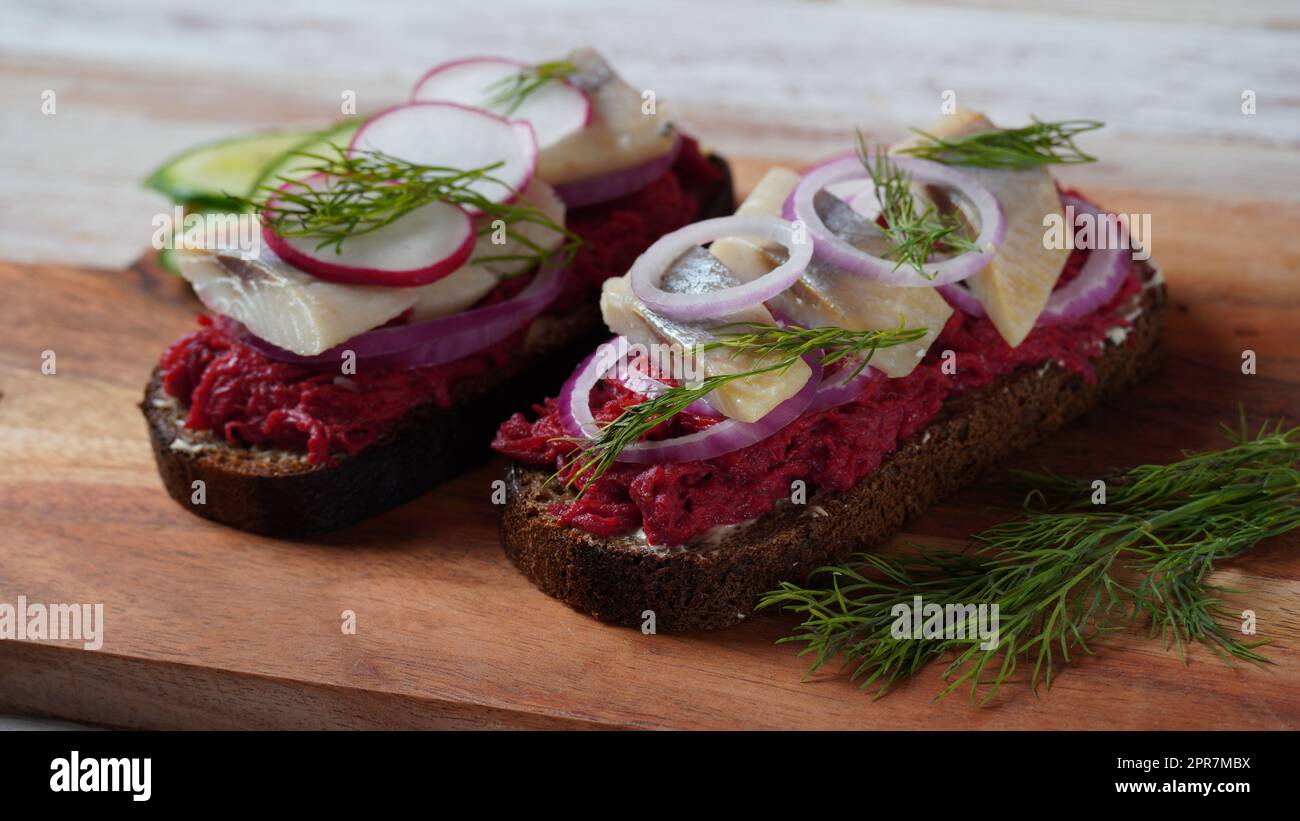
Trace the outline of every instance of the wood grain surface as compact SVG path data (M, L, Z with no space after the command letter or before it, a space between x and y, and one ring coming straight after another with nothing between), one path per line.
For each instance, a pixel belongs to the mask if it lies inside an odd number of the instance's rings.
M940 683L933 668L882 701L873 701L839 676L827 673L802 683L803 661L772 642L793 624L788 617L763 615L725 633L658 636L600 625L537 592L507 563L497 543L490 485L502 466L493 464L365 525L308 542L280 542L242 534L192 517L164 496L135 403L160 349L191 326L194 307L179 284L146 264L119 271L0 263L0 387L0 511L5 547L0 553L0 600L105 603L105 641L97 652L69 643L0 642L0 709L132 727L804 727L907 728L1300 727L1300 541L1293 533L1227 565L1215 580L1244 591L1233 603L1257 612L1260 632L1274 639L1269 668L1228 668L1198 647L1184 666L1176 654L1140 637L1120 638L1061 677L1050 693L1035 699L1024 686L1009 685L990 708L975 709L958 697L931 703ZM1085 475L1109 466L1175 458L1179 448L1216 446L1215 422L1232 418L1240 401L1254 418L1300 415L1300 361L1286 331L1300 309L1294 278L1300 273L1300 244L1288 229L1300 216L1300 206L1231 205L1117 189L1090 192L1110 207L1156 213L1173 307L1166 365L1150 383L1015 461ZM995 518L984 506L1015 501L999 473L911 523L899 540L951 545ZM1270 245L1232 245L1221 239L1240 229L1275 238ZM1239 358L1246 347L1258 352L1259 373L1243 376ZM58 354L58 374L40 373L41 351ZM343 610L357 613L357 635L340 631ZM766 162L739 163L743 184Z
M1300 202L1300 94L1300 7L1292 0L1222 3L1214 0L925 2L743 0L626 2L583 0L444 0L431 4L393 0L234 0L213 5L179 5L171 0L65 0L38 3L0 0L0 180L0 259L118 267L131 262L165 201L138 184L163 158L197 143L253 130L326 124L340 118L341 94L354 91L359 112L372 112L405 99L414 80L439 61L471 54L502 54L524 59L546 59L584 44L599 47L629 80L672 107L685 126L729 156L814 158L843 147L853 125L889 140L937 117L943 91L1007 124L1085 115L1109 123L1086 144L1106 161L1097 167L1064 170L1063 178L1191 192L1218 198ZM1241 94L1256 94L1256 114L1242 114ZM42 113L43 93L55 93L55 114Z
M107 621L103 648L87 652L77 643L0 641L0 710L131 727L819 727L906 728L1300 727L1300 541L1293 533L1225 566L1216 580L1245 591L1232 603L1255 611L1274 665L1229 669L1198 647L1186 663L1143 637L1122 637L1065 674L1046 696L1012 684L990 708L974 709L958 697L935 703L937 668L875 703L834 673L800 681L805 662L773 643L793 622L766 614L719 635L653 636L599 625L538 593L501 556L489 494L497 462L365 525L312 542L276 542L224 529L186 514L163 494L135 404L160 350L192 326L195 307L178 283L145 264L130 266L165 203L137 182L165 156L196 142L255 129L324 123L337 118L341 93L355 91L362 113L398 101L428 65L471 52L541 59L587 43L603 49L627 76L673 106L686 127L737 160L742 189L776 157L798 164L843 146L853 124L886 139L933 118L944 91L1006 123L1087 115L1109 123L1086 145L1104 161L1059 172L1112 209L1153 214L1153 251L1166 270L1172 304L1166 365L1150 383L1019 458L1015 464L1088 474L1109 466L1175 459L1180 448L1217 447L1216 425L1245 407L1252 419L1300 415L1300 357L1292 338L1300 307L1300 96L1300 13L1290 0L1251 3L986 0L982 2L583 2L408 3L289 0L184 7L167 1L0 3L0 441L0 601L103 602ZM953 545L994 518L984 507L1016 501L999 473L912 522L899 540ZM357 635L341 634L341 611L357 612ZM1258 374L1240 373L1245 348L1258 353ZM40 373L42 351L57 352L58 374ZM1241 112L1244 91L1257 94L1257 114ZM57 113L41 111L45 91L57 94Z

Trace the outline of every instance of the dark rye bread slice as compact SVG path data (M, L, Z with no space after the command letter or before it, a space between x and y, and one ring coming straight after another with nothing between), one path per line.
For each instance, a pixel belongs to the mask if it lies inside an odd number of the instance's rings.
M563 488L545 482L551 470L512 463L507 472L507 499L501 524L502 547L517 567L543 591L598 619L625 626L641 625L644 611L654 611L656 629L668 631L721 628L737 623L752 611L759 597L783 580L801 580L813 568L885 540L937 500L967 484L1016 451L1064 425L1137 381L1154 362L1165 321L1165 294L1152 269L1144 266L1144 279L1151 282L1141 295L1142 309L1122 345L1107 341L1104 354L1094 362L1098 378L1093 386L1056 364L1022 367L987 386L946 402L937 417L884 458L879 468L846 492L814 492L803 506L786 504L705 544L667 550L653 548L633 537L606 539L558 522L548 511L552 502L566 498Z
M492 454L488 446L498 425L519 407L554 392L579 360L607 335L595 300L563 316L543 316L533 323L520 350L502 367L455 383L450 407L443 409L431 403L413 407L394 430L370 447L331 466L308 464L304 452L232 445L207 432L184 429L185 408L163 390L161 370L155 368L140 406L146 419L159 472L169 495L194 513L229 526L269 536L298 537L348 526L415 498L436 485L485 461ZM735 210L729 165L713 154L709 160L723 175L716 184L696 193L703 218L726 215ZM203 504L195 504L195 481L203 481Z

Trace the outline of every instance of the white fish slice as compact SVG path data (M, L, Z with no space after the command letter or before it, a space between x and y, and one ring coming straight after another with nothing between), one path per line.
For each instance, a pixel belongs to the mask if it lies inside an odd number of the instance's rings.
M774 324L771 314L762 306L704 321L685 322L669 319L646 308L633 294L625 276L607 280L602 288L601 308L606 323L611 330L641 344L676 343L688 352L717 338L717 328L733 323ZM785 371L774 371L727 383L708 395L706 400L720 413L743 422L757 421L800 390L811 376L811 369L800 360ZM685 253L664 277L663 286L666 291L682 293L704 293L739 284L726 268L708 252L697 248ZM696 365L705 377L750 370L778 361L724 348L702 352Z
M592 103L591 120L585 128L543 149L539 155L538 176L554 186L603 175L642 164L666 154L671 150L675 136L675 130L664 105L656 100L653 113L644 113L642 94L619 77L600 54L590 49L580 49L571 55L570 60L579 70L569 81L589 94Z
M797 283L769 303L775 310L804 327L834 326L856 331L897 329L901 318L907 328L926 327L926 335L912 343L877 350L870 363L893 378L910 374L942 330L953 310L935 289L899 287L883 284L840 270L814 259ZM889 250L889 243L876 226L833 195L821 191L813 203L829 229L868 253L882 255ZM726 238L714 242L709 250L739 278L746 282L768 272L785 260L785 249L770 243L759 244L744 238ZM771 169L736 213L780 215L782 204L801 179L799 175L785 169Z
M306 356L318 354L350 338L395 318L416 303L419 289L350 285L327 282L290 266L263 245L257 259L244 260L235 251L178 249L177 257L183 277L190 283L201 302L211 311L232 317L261 339L293 353Z
M235 251L183 250L177 253L183 275L208 310L233 317L259 338L297 354L311 356L388 322L411 307L413 320L429 319L465 310L483 298L503 277L522 271L527 261L502 261L465 265L448 276L427 285L407 289L326 282L288 264L263 245L257 260L243 260ZM520 196L519 203L534 207L560 225L564 225L565 207L552 188L536 178ZM545 248L554 249L563 242L564 235L536 223L517 223L510 228ZM479 239L472 257L512 255L529 252L523 244L509 237L503 246L492 244L490 232Z
M1046 169L987 169L962 166L959 170L984 184L1002 205L1006 221L1006 236L987 267L965 281L984 307L993 323L1007 343L1013 347L1019 345L1033 328L1050 295L1070 253L1069 249L1044 247L1045 219L1052 213L1063 219L1063 211L1054 181ZM951 138L994 129L994 125L980 113L963 109L922 129L936 137ZM923 138L917 135L894 145L892 152L923 142Z

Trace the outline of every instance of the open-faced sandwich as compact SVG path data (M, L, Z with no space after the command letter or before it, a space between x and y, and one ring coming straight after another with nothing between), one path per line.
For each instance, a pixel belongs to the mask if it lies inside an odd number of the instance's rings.
M565 60L533 66L495 58L475 58L439 65L418 81L410 102L309 137L287 153L284 148L253 176L252 192L221 190L215 198L258 219L256 249L225 242L179 241L174 260L210 314L162 355L142 402L161 476L171 496L197 514L235 527L270 535L299 535L345 526L410 499L488 455L492 431L511 410L557 386L577 358L603 337L597 300L603 280L621 274L657 239L701 218L730 213L733 204L727 165L680 132L654 96L627 85L596 52L578 51ZM183 155L151 178L152 185L205 208L211 200L189 196L217 171L249 163L267 139L216 145Z
M1164 289L1158 272L1129 238L1126 222L1054 183L1048 163L1091 161L1074 143L1075 134L1101 124L1076 120L1003 131L973 112L959 111L887 150L867 145L799 173L773 168L732 217L702 221L658 240L622 277L605 282L601 307L613 339L597 348L572 375L559 396L511 418L499 430L493 447L511 457L501 541L508 556L540 589L601 620L637 626L653 611L657 630L720 628L747 617L761 593L889 536L909 518L1041 435L1058 428L1137 379L1153 358L1164 322Z

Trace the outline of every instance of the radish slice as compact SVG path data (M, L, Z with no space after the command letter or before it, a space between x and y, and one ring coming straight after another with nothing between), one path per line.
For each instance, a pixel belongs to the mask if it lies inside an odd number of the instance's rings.
M419 102L396 106L376 114L364 123L354 136L349 151L354 154L360 151L379 151L414 164L468 171L500 164L488 173L491 178L476 181L466 186L494 203L512 203L531 180L535 172L538 150L532 127L525 121L510 121L485 111L453 103ZM466 208L472 215L480 209Z
M397 287L412 287L431 283L451 273L463 265L475 246L474 222L462 208L445 202L431 202L374 231L347 237L337 251L333 246L319 247L320 240L312 237L285 237L274 232L269 224L263 226L263 238L269 247L286 262L321 279L343 283ZM279 189L284 191L291 187L309 186L316 190L328 184L324 175L316 174L298 183L287 183ZM267 203L268 210L274 210L280 200L272 197Z
M532 124L538 145L543 150L585 127L590 122L592 107L588 95L564 80L551 80L531 93L512 111L501 105L491 106L491 100L500 84L529 69L528 65L514 60L492 57L474 57L453 61L434 67L418 81L412 93L412 102L434 101L456 103L484 109L512 119L525 120Z

